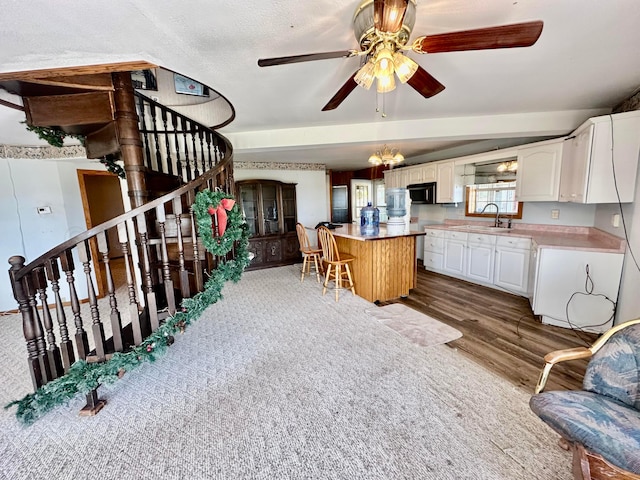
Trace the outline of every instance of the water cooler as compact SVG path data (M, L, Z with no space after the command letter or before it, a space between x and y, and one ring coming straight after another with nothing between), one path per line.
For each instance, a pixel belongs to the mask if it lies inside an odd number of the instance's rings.
M387 232L392 235L407 233L410 227L410 210L411 200L409 195L409 191L405 188L392 188L386 190L386 200L388 220L387 221Z

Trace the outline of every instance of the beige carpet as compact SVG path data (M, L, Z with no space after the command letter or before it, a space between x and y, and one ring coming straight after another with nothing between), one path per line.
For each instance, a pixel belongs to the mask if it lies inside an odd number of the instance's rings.
M76 398L67 406L57 408L29 427L22 427L14 417L14 409L0 411L0 480L98 480L120 478L147 480L274 480L414 480L570 480L570 455L557 447L557 436L527 407L530 394L476 364L456 350L440 344L425 349L410 342L364 312L377 307L360 297L345 293L337 304L331 295L322 296L322 286L308 278L301 284L299 265L247 272L239 283L224 285L224 299L207 309L201 318L178 337L166 355L129 373L114 384L100 387L99 394L109 402L96 417L78 417L84 398ZM0 401L3 405L31 390L26 367L26 350L19 317L0 317L3 339L0 343Z
M366 310L366 313L377 319L383 324L405 337L412 342L420 346L425 347L447 343L462 337L462 333L458 330L402 304L391 304L384 306Z

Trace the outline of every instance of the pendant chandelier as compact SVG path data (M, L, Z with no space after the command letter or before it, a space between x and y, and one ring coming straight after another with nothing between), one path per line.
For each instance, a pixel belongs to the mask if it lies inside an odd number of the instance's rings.
M513 172L517 171L518 166L518 162L516 161L511 161L507 162L503 162L497 167L497 171L502 173L503 172Z
M404 156L396 149L391 149L385 144L381 150L377 151L372 155L370 156L368 161L375 166L383 165L387 166L391 166L395 165L404 161Z

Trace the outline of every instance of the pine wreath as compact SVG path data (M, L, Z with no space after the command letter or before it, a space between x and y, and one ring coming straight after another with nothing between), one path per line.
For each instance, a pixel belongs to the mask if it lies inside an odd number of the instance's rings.
M198 232L206 249L214 255L222 256L227 254L232 248L235 242L241 239L243 235L244 220L233 196L219 190L204 190L197 193L193 209Z

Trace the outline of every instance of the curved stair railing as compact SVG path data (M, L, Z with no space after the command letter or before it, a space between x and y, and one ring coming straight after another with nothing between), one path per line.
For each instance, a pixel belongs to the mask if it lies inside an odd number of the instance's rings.
M210 169L222 160L225 144L220 144L221 136L211 129L159 103L136 91L135 93L137 111L139 118L139 129L143 146L146 167L153 171L171 176L177 176L184 182L190 181Z
M232 146L224 136L140 94L136 94L140 129L147 169L189 181L180 187L66 241L27 264L22 256L11 256L9 276L22 319L27 351L27 362L34 390L64 375L76 360L104 361L114 352L121 352L138 345L178 308L181 300L203 290L205 274L233 256L233 251L223 258L214 257L205 250L196 230L192 207L197 192L204 189L219 189L233 194L233 165ZM87 397L86 411L99 410L97 394L95 389ZM112 254L116 248L123 257L113 260ZM119 289L115 271L124 279ZM104 300L97 299L100 289L106 294ZM117 237L117 246L108 242Z

